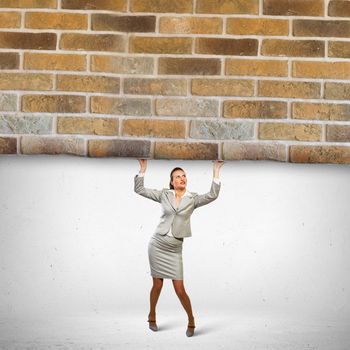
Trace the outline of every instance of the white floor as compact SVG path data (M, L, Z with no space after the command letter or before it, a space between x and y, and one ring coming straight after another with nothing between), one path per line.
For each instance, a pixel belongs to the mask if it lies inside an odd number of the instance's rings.
M306 349L333 350L350 350L350 322L312 317L270 316L266 314L248 315L244 313L221 314L207 313L196 316L196 326L195 335L190 338L185 335L187 319L178 309L176 312L157 311L158 332L154 332L148 329L147 317L143 314L96 315L43 319L26 319L18 320L0 319L0 350L24 349L28 350L73 349L92 349L96 350L115 349L177 349L181 348L188 349L228 349L251 350L255 349L302 350Z

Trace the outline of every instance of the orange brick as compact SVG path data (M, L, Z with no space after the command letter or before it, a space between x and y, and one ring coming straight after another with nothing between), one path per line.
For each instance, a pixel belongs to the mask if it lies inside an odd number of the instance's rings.
M78 113L85 112L86 100L85 96L69 95L47 95L30 94L22 96L22 112L37 112L60 113Z
M311 40L306 40L272 39L264 39L262 42L261 54L265 56L284 56L317 57L325 57L325 44L323 41Z
M187 94L187 84L186 80L174 79L168 79L146 78L124 78L124 93L128 94L161 95L165 95L182 96Z
M327 125L326 128L326 140L332 142L350 142L350 126L348 125Z
M308 61L294 61L292 67L293 77L297 77L301 78L304 77L309 78L313 78L350 79L350 62L330 62Z
M340 20L306 20L298 19L293 21L293 36L302 36L325 37L341 37L348 38L350 35L350 21Z
M329 163L346 164L350 163L350 147L342 146L330 146L326 145L320 146L305 146L291 145L289 153L290 153L290 162L299 163Z
M118 77L92 76L86 75L57 75L57 90L66 91L98 92L113 93L119 94L120 90L120 78Z
M227 59L225 67L225 75L238 75L261 76L273 76L277 77L288 76L288 63L286 60L282 61L278 60L266 60L244 59Z
M324 0L292 0L294 1L286 0L264 0L263 5L263 15L272 15L295 16L324 16Z
M227 18L227 27L226 31L228 34L245 35L281 35L288 35L289 31L289 21L287 20L274 19L254 18Z
M259 123L259 130L258 135L259 139L282 140L312 141L321 141L322 126L317 124L303 124L299 123L295 124L287 123L267 122Z
M83 14L65 13L59 13L37 12L27 12L25 16L25 28L44 29L68 29L72 30L77 29L87 29L87 15Z
M34 53L24 52L24 69L47 70L64 70L81 71L86 70L86 55L66 54L56 54Z
M57 133L62 134L83 134L100 135L104 135L109 136L118 135L119 123L118 119L112 118L105 118L83 117L57 117Z
M57 8L57 0L0 0L0 7L5 8L30 8L28 9L37 8Z
M222 18L206 17L188 17L160 17L159 28L160 33L181 34L221 34L223 30Z
M197 4L196 13L209 13L232 14L258 14L259 10L259 0L243 0L245 1L237 0L218 0L214 1L202 0L197 0Z
M191 89L193 95L214 96L254 96L254 81L250 80L226 79L193 79Z
M122 35L104 34L83 34L63 33L61 37L60 44L60 49L71 50L101 51L105 51L126 52L126 36Z
M218 143L202 142L166 142L156 141L154 149L154 159L189 159L214 160L218 159Z
M350 84L348 83L336 83L326 82L325 85L325 92L324 94L326 99L349 100L350 98Z
M0 28L19 28L21 24L21 14L17 12L0 12Z
M15 137L0 137L0 154L16 154L17 152L17 138Z
M320 83L302 82L278 81L273 81L265 80L258 82L258 96L280 97L299 98L320 98Z
M348 104L317 103L299 102L292 102L292 118L297 119L322 120L339 120L350 121L350 105Z
M192 5L192 1L186 0L167 1L157 0L130 0L130 8L132 12L139 12L162 13L192 13L193 9Z
M185 54L190 54L192 51L192 38L167 37L138 37L130 37L129 51L135 53L152 53Z
M278 101L248 101L228 100L224 102L223 117L228 118L256 118L260 119L265 118L287 118L287 103Z
M179 120L164 120L156 119L158 120L142 119L124 119L122 127L123 127L122 134L124 136L144 136L153 137L176 138L186 138L186 126L185 121Z
M51 74L24 73L23 73L0 73L0 89L5 90L53 90L53 82L54 76Z
M71 9L92 10L99 10L122 11L126 11L127 7L127 0L61 0L62 4L61 5L62 9Z

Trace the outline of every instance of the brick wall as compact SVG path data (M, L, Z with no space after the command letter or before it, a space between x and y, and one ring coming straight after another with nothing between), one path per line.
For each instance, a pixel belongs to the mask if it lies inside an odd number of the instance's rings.
M0 0L0 154L70 154L93 157L130 157L190 159L263 160L315 163L350 163L350 1L320 0L77 0Z

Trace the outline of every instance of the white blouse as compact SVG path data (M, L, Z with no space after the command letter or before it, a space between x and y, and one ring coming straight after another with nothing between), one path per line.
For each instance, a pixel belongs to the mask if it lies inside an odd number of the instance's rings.
M215 183L220 184L220 179L214 177L213 180ZM169 236L170 236L174 237L171 231L171 226L170 229L167 234ZM139 172L138 175L138 176L142 177L146 174L144 173ZM190 194L186 189L186 191L183 196L189 195ZM174 189L170 189L170 191L172 191L174 195L175 198L175 191Z

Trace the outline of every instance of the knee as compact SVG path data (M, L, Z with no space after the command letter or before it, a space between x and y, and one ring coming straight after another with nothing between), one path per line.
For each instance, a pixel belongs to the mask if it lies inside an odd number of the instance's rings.
M182 299L183 298L186 296L186 292L184 288L178 288L176 289L175 290L175 291L178 297Z
M156 291L161 291L161 290L163 286L163 282L162 281L160 282L154 283L153 285L153 289Z

